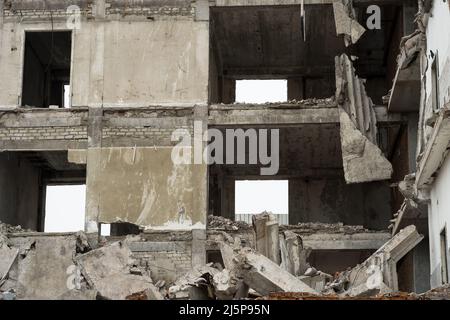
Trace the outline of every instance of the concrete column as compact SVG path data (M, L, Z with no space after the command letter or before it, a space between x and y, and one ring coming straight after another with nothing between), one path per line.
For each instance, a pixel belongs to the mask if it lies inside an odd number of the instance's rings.
M300 100L304 99L305 96L303 84L303 78L299 77L301 78L289 78L288 81L288 100Z
M206 229L196 229L192 230L192 246L191 251L192 267L198 266L198 265L202 266L206 264Z
M233 79L221 78L222 84L222 103L226 104L230 104L234 103L236 99L235 95L236 87L236 81Z
M279 227L278 223L273 215L265 213L256 215L252 216L252 221L256 236L256 248L259 253L265 256L274 262L279 265L280 263L280 250L279 231Z
M269 220L266 224L266 234L267 240L266 238L267 246L267 257L278 265L280 264L280 256L279 233L279 226L277 221L275 220Z

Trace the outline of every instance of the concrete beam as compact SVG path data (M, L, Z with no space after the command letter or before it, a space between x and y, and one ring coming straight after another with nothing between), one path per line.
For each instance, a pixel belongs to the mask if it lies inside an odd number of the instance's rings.
M391 239L391 233L382 233L369 233L347 234L327 234L319 233L321 234L301 235L304 247L310 248L313 250L377 250Z
M302 0L215 0L215 2L211 3L211 6L219 6L223 7L228 6L264 6L287 5L300 5L302 2ZM401 0L352 0L355 5L359 4L364 5L375 4L382 5L401 4L404 2ZM304 5L321 5L332 4L337 0L304 0Z
M416 184L419 189L432 182L432 178L434 174L441 166L445 158L450 139L450 104L447 104L440 112L434 128L433 133L427 144L424 155L419 164L416 179Z
M209 125L215 126L226 125L288 125L311 124L322 124L339 123L339 112L337 107L332 105L319 104L307 107L295 104L284 104L257 105L247 104L219 105L211 105L209 113ZM399 114L388 113L386 106L377 106L373 108L377 119L377 123L398 123L407 121Z

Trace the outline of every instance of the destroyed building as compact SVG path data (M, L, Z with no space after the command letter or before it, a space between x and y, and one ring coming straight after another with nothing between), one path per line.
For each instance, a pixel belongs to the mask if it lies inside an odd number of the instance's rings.
M0 0L0 222L0 293L20 299L116 299L139 298L143 291L148 299L179 298L212 298L196 288L200 277L215 289L215 298L243 298L269 295L274 292L333 293L355 296L404 292L420 294L448 283L448 242L450 167L448 152L450 137L450 36L450 5L442 0L203 0ZM252 226L235 220L236 180L288 180L289 224L281 226L270 214L254 215ZM209 141L203 134L208 128L217 131L255 129L265 132L278 131L265 141L268 152L279 152L277 171L261 174L269 165L261 161L240 163L234 149L226 149L222 159L232 160L209 164L202 160ZM78 233L44 233L47 185L86 184L85 229ZM236 81L251 79L286 79L287 101L259 104L236 102ZM368 270L372 265L381 268L382 285L367 289ZM201 159L190 164L173 162L174 152ZM179 148L180 131L190 136L189 143ZM103 225L111 225L110 237L100 236ZM249 142L244 158L251 158ZM275 136L279 141L277 150L273 149ZM66 284L72 274L73 287Z

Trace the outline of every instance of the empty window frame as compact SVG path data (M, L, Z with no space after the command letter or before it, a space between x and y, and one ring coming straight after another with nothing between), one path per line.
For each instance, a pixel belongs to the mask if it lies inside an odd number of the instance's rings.
M44 232L75 232L84 230L85 218L86 185L48 185L46 189L45 200L45 219Z
M235 182L235 220L251 223L252 215L261 213L265 211L272 213L275 215L279 223L284 225L288 224L289 191L288 188L289 183L288 180L239 180Z
M438 56L436 52L431 67L431 84L432 106L434 111L438 111L440 107L439 104L440 104L439 91L439 69Z
M22 106L38 108L48 108L56 105L59 109L70 105L70 83L72 38L70 31L47 31L43 32L33 31L27 31L25 34L25 42L21 104Z
M288 91L287 80L236 80L236 103L267 103L286 102L288 99Z
M446 228L445 228L441 231L440 236L440 243L441 255L440 253L441 259L441 272L442 284L446 284L449 282L448 279L448 262L447 249L448 251L447 245L447 241Z

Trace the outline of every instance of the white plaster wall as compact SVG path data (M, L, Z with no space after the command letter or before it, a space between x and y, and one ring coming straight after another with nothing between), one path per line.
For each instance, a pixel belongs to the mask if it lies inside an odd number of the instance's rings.
M441 286L441 264L440 233L446 226L447 230L447 256L450 256L449 240L450 234L450 156L447 155L445 162L431 190L431 199L429 207L429 223L430 245L430 259L431 281L431 287Z
M431 108L431 65L433 60L430 54L430 50L434 53L438 52L440 84L440 104L441 106L450 101L450 20L450 9L448 3L441 0L435 0L431 12L427 29L427 51L428 67L426 73L426 86L427 108Z

